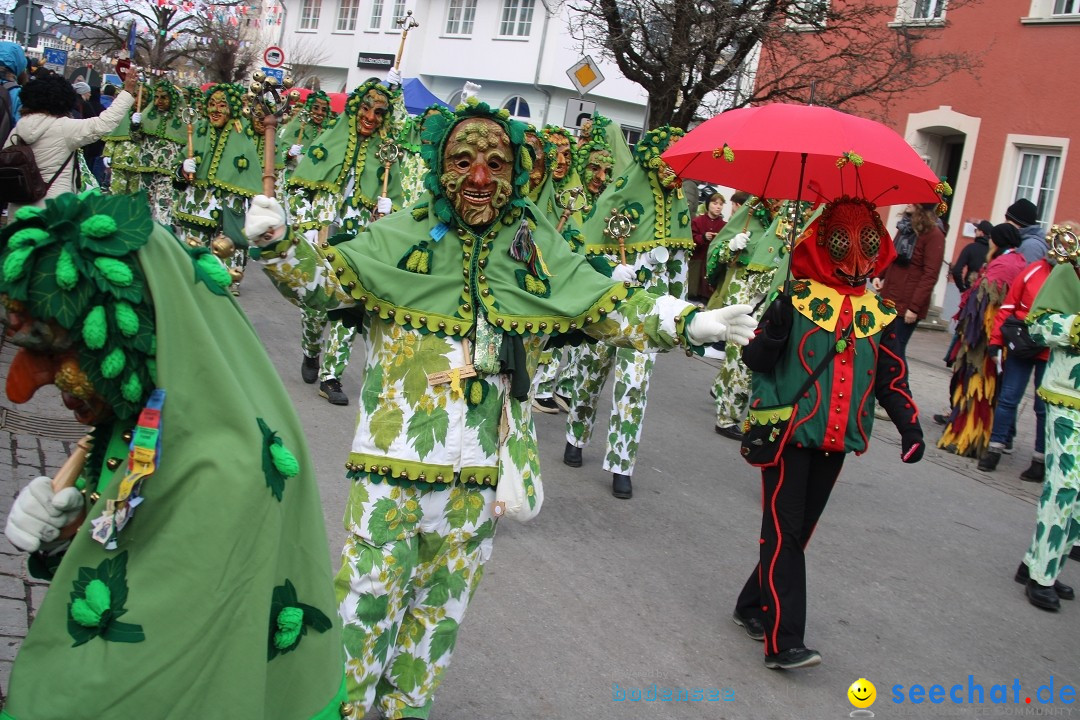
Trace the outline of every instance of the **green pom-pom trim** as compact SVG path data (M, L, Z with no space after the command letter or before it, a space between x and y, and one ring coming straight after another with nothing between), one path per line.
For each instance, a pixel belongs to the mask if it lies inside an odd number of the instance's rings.
M297 459L291 451L279 442L271 445L269 449L271 454L274 466L280 473L286 477L291 477L296 476L299 472L299 464Z
M87 347L93 350L99 350L104 346L108 335L105 310L103 306L99 305L91 309L84 320L82 331L83 338L86 343Z
M126 364L126 357L123 351L119 348L115 348L101 361L101 375L107 379L113 379L119 376Z
M214 282L224 289L231 285L232 281L228 271L216 257L208 252L199 256L197 262L202 269L210 278Z
M111 606L111 593L107 585L99 579L94 579L89 582L86 588L85 597L87 603L91 609L100 616L106 612Z
M34 245L38 242L49 238L49 233L43 229L39 228L24 228L14 233L7 243L12 250L27 247Z
M114 316L116 324L124 336L129 337L135 336L139 330L139 319L135 311L129 303L125 302L118 302L114 308Z
M125 400L134 403L138 402L142 399L143 393L143 386L136 373L131 373L121 387L121 393Z
M303 610L297 607L287 606L280 611L277 618L277 625L279 629L274 635L274 646L280 650L284 650L295 645L299 638L303 625Z
M5 282L12 282L22 277L26 269L26 262L33 251L34 247L23 247L11 251L7 258L5 259L2 271Z
M86 600L81 598L77 598L72 603L70 609L70 613L73 620L81 626L95 628L100 625L102 614L94 611Z
M117 225L114 219L108 215L96 214L81 223L81 229L84 234L92 238L98 239L110 236L117 231Z
M126 263L112 258L104 257L99 257L94 260L94 265L97 269L111 284L123 287L127 287L131 285L134 278L132 270Z
M44 211L44 209L33 205L28 205L19 208L15 213L14 218L17 220L26 220L40 216Z
M56 279L59 286L65 290L72 290L77 284L79 275L73 259L66 247L62 249L57 261L56 270Z

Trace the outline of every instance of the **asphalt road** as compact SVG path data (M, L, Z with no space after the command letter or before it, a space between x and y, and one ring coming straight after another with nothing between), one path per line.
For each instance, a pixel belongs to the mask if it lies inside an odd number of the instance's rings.
M869 453L850 457L808 550L808 644L824 655L820 668L784 673L763 668L762 647L729 621L734 600L756 559L760 509L760 475L739 458L737 444L715 434L708 390L715 371L712 362L674 353L662 357L653 378L631 501L611 497L609 476L600 469L601 446L586 448L584 468L572 469L561 464L565 416L537 415L546 495L543 513L531 523L502 522L484 580L473 601L431 716L433 720L693 718L840 718L852 712L846 689L861 677L875 683L879 697L871 709L878 717L1080 716L1080 706L1060 703L1063 685L1080 691L1080 603L1067 601L1056 615L1030 606L1012 576L1033 531L1035 488L1016 479L1030 457L1031 415L1023 420L1016 454L993 477L976 473L973 463L931 450L921 464L901 465L896 431L877 426ZM299 378L299 312L280 298L253 264L239 300L263 338L299 410L316 460L334 566L345 535L340 523L347 491L343 468L355 420L355 407L332 407ZM937 362L946 343L941 334L919 332L912 344L912 386L927 418L945 406L948 376ZM701 701L632 701L635 690L648 692L655 687L701 689ZM362 364L359 348L343 384L355 400ZM943 685L943 691L913 703L907 693L913 685ZM1041 705L1036 690L1053 682L1056 703ZM1061 580L1080 586L1076 564L1066 567ZM926 419L928 441L939 435Z

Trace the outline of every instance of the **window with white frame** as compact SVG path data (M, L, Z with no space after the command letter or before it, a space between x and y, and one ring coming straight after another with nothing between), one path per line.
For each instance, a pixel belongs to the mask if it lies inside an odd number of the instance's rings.
M304 30L314 30L318 28L319 20L321 12L321 0L303 0L301 10L299 29Z
M393 11L390 20L392 28L397 29L397 20L405 17L406 9L406 4L405 0L395 0L393 7Z
M1036 204L1038 221L1045 226L1049 222L1059 184L1061 158L1060 151L1026 147L1019 147L1020 155L1013 201L1025 198Z
M629 127L624 125L622 129L623 134L629 146L632 147L642 139L643 130L640 128Z
M449 35L472 35L475 19L477 0L449 0L448 5L446 28L445 32Z
M350 31L355 31L359 7L359 0L339 0L338 12L336 26L336 30L340 32Z
M787 20L787 27L792 30L825 30L829 6L829 0L794 0L788 5Z
M526 118L530 118L530 109L527 100L520 96L513 96L503 105L503 109L508 110L513 117Z
M1080 0L1055 0L1053 10L1053 15L1080 15Z
M944 22L947 0L899 0L896 18L896 22L901 23L932 24L939 24Z
M1020 18L1022 24L1075 24L1080 23L1080 0L1031 0L1028 15Z
M504 36L511 36L524 37L530 35L535 0L503 0L503 5L499 35Z
M368 28L372 30L379 30L382 24L384 9L384 0L373 0L369 21Z

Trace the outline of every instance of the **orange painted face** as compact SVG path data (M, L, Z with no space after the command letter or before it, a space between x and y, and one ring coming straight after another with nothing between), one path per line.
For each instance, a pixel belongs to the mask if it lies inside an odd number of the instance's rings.
M569 138L560 134L552 134L550 137L551 142L555 145L556 149L555 161L552 174L555 181L562 181L567 175L570 169L571 155L571 147Z
M505 131L493 120L477 118L462 121L452 129L443 154L443 171L440 180L445 193L460 218L471 227L486 227L496 220L501 210L512 198L513 157L510 141Z
M596 196L601 193L610 181L613 164L611 153L605 150L593 150L589 155L583 174L583 183L590 194Z
M206 106L207 116L212 126L219 129L225 126L231 116L231 110L225 92L219 90L214 92L207 101Z
M529 179L529 191L533 192L543 183L546 173L546 157L544 153L543 142L535 132L527 132L525 136L527 143L533 148L534 154L534 160Z
M63 404L73 412L77 421L89 425L95 425L111 416L111 407L95 390L89 379L80 368L72 335L57 324L43 322L34 318L24 311L8 311L7 339L19 349L9 368L5 391L12 402L19 404L29 401L40 388L53 383L60 390Z
M158 111L163 113L168 111L171 107L171 99L167 91L163 88L159 88L155 91L154 102L155 107Z
M316 126L321 127L325 121L329 113L330 109L329 103L322 99L318 99L313 102L309 111L310 123Z
M376 132L382 125L389 110L388 102L385 96L376 90L372 89L367 92L361 101L357 117L357 133L366 138Z

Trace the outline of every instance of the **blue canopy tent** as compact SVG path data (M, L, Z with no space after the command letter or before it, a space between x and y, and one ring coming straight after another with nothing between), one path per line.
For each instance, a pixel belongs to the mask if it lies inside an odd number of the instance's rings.
M436 104L446 108L450 107L449 105L430 92L418 78L403 78L402 90L403 89L405 107L410 114L416 115L421 113L430 106Z

